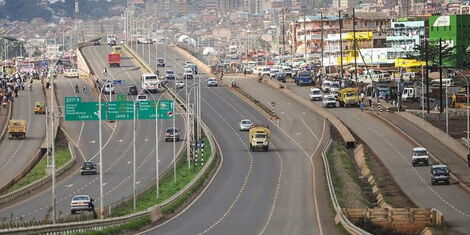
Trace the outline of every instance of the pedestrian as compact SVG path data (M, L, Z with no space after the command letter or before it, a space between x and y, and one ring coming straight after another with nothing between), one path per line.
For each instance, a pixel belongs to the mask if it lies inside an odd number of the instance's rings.
M222 79L224 75L224 71L222 69L221 73L221 77Z
M387 92L385 95L385 99L388 104L389 102L389 95Z
M361 99L361 102L364 102L364 97L365 95L363 91L362 91L360 95Z
M378 92L376 92L375 95L376 96L376 100L377 102L375 103L380 104L380 98Z
M14 89L15 97L18 97L18 87L17 85Z
M246 69L245 68L243 71L245 78L247 73Z
M370 96L368 96L369 107L372 107L372 97Z
M360 105L361 112L363 112L365 107L364 106L364 102L362 101L361 100Z

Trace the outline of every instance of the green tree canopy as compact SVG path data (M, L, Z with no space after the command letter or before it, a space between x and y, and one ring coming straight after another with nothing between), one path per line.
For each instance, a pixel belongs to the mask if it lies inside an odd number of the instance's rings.
M454 55L453 51L455 48L443 43L442 42L442 47L440 51L439 42L437 41L429 41L428 46L428 62L429 66L434 67L438 67L439 63L439 54L441 51L442 55L443 64ZM415 46L413 51L407 54L407 58L412 59L414 59L422 61L426 61L426 46L424 42L419 45Z

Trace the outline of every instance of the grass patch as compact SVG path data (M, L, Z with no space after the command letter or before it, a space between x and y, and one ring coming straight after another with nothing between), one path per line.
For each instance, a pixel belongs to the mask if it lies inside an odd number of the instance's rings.
M27 186L36 181L46 176L46 172L47 162L46 156L44 156L39 162L27 175L7 189L4 194L6 194L22 188ZM71 159L71 154L68 147L63 147L56 149L56 168L60 168L62 166Z
M353 161L344 146L334 140L327 154L328 162L330 166L330 171L335 192L340 206L344 208L357 208L370 207L371 204L363 192L359 178L360 175Z
M154 187L138 197L136 205L136 212L145 210L166 200L175 194L188 184L198 173L204 166L200 164L195 165L193 163L190 170L187 166L186 155L184 151L182 156L177 163L176 176L176 183L174 180L173 169L160 180L159 197L157 200L156 195L156 188ZM185 194L173 203L161 209L163 214L172 212L187 200L191 195L194 192L201 187L207 175L204 176ZM132 201L111 211L111 217L121 216L134 213L133 207L133 203ZM206 162L211 154L211 146L207 144L204 147L204 162ZM204 143L209 143L207 138L205 138Z
M102 230L92 230L84 232L77 233L73 233L73 235L100 235L115 234L119 234L131 231L136 230L151 223L151 222L150 218L146 217L142 217L128 222L124 224L116 226L109 227Z

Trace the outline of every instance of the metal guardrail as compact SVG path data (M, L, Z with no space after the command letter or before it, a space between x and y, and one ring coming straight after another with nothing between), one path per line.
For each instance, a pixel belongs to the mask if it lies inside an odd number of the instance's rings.
M3 205L15 200L19 199L19 198L36 190L42 186L48 183L52 180L52 176L50 174L24 187L4 195L0 196L0 205ZM71 153L71 159L58 169L57 170L57 176L61 175L73 166L76 162L76 156L74 148L69 140L68 148Z
M209 141L209 143L212 149L211 154L207 162L194 178L183 188L171 197L161 203L141 212L139 212L124 216L109 218L101 220L96 220L76 222L56 224L50 224L37 226L16 228L0 230L0 234L49 234L66 233L81 232L94 229L101 230L104 228L124 224L133 220L146 217L150 217L154 211L177 200L180 197L188 192L192 187L208 170L212 164L219 150L215 146L215 140L213 134L204 122L201 120L202 128ZM182 106L187 107L182 100L170 91L170 92L175 98ZM144 63L140 61L141 64L147 67Z
M352 234L363 235L372 235L372 234L358 227L351 222L343 212L343 211L337 199L336 193L335 192L329 165L326 153L329 149L331 145L332 141L331 138L322 152L322 156L324 164L326 178L331 201L336 212L336 219L348 232Z

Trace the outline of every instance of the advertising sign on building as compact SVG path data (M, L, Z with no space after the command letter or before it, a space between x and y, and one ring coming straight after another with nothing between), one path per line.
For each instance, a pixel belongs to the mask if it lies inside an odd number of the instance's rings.
M440 16L434 21L433 26L434 27L439 27L446 26L450 26L450 16Z

